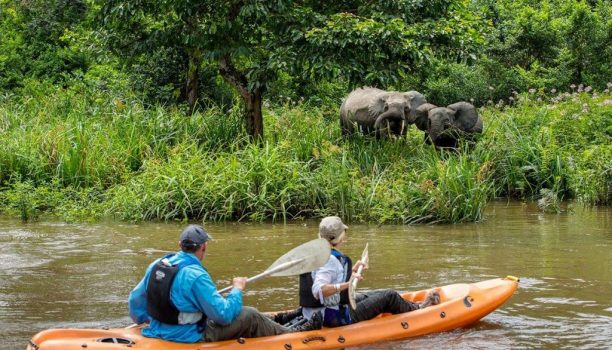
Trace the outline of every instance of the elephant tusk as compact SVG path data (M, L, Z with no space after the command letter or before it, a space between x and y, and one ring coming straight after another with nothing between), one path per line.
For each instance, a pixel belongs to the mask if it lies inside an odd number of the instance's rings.
M400 134L401 136L404 132L405 124L405 120L402 120Z

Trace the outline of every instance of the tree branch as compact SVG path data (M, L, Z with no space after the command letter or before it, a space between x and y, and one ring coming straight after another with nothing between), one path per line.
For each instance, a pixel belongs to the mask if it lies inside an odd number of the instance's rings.
M222 76L229 82L237 88L239 92L245 99L249 98L250 94L248 88L248 82L245 75L240 72L236 69L228 55L223 55L219 60L219 71Z

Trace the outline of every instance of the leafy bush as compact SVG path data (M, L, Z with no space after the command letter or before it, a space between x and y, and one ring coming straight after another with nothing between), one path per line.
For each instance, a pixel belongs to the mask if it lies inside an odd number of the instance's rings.
M523 1L497 1L493 6L484 0L481 4L489 8L489 15L494 23L494 30L488 32L488 41L485 47L485 52L488 58L497 63L494 68L503 79L493 79L490 85L499 86L508 85L509 80L502 77L518 72L526 84L517 84L513 86L506 86L518 91L525 91L530 88L541 89L565 89L570 83L590 85L603 89L612 74L612 8L604 1L591 5L583 1L573 1L551 0L537 2Z
M484 68L480 65L470 66L463 64L439 62L432 68L433 72L429 75L424 87L423 93L427 96L427 101L439 106L446 106L458 101L470 101L477 105L484 105L486 101L494 99L494 91L490 88L488 75Z
M492 114L492 110L484 110L486 130L482 144L495 155L494 178L496 183L497 195L525 198L537 198L541 192L550 198L551 192L559 199L577 198L589 204L606 204L610 203L612 152L611 142L612 134L609 125L609 94L604 98L584 93L565 93L553 98L553 104L543 105L536 103L528 94L519 97L520 102L516 108L509 109L501 113Z
M30 97L4 96L0 105L0 176L5 187L0 193L0 205L5 211L28 219L47 213L71 220L82 220L108 215L127 220L175 219L238 220L283 220L336 213L355 221L408 223L425 222L459 222L481 220L488 199L497 196L543 200L544 207L554 209L557 201L575 198L587 204L609 204L611 191L612 131L609 123L610 93L563 93L552 96L535 93L516 94L514 106L481 108L486 131L476 143L464 143L458 152L441 151L423 143L422 133L412 127L404 138L378 140L358 135L349 139L341 138L336 108L322 108L305 105L272 107L264 117L269 131L261 144L250 144L242 127L239 107L233 107L227 114L218 108L212 108L188 118L174 108L147 109L136 99L122 98L100 91L92 95L73 88L52 92L53 85L26 82L24 89Z

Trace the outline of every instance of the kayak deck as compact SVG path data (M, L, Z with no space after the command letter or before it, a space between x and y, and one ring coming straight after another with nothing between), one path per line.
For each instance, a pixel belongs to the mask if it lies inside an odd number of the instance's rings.
M440 332L470 325L496 309L512 296L518 285L518 279L509 275L508 277L495 279L469 284L454 284L436 288L440 295L440 304L411 312L395 315L385 314L369 320L347 326L258 338L246 338L210 343L187 344L170 342L141 336L139 328L105 329L52 329L40 332L29 341L26 350L117 349L161 349L184 350L227 349L272 349L287 350L310 349L333 349L418 336L435 332ZM429 290L401 294L404 299L416 302L424 300Z

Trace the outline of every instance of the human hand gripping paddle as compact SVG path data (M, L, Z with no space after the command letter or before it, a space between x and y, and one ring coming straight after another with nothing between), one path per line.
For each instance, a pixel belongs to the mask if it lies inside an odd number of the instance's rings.
M355 292L359 279L354 277L349 284L348 293L350 306L354 310L356 309ZM365 266L367 266L369 261L368 248L368 244L367 242L364 249L360 260L362 263L358 268L356 272L357 274L361 274Z
M254 282L268 276L285 276L298 275L306 272L310 272L324 265L330 257L331 249L327 240L321 238L312 240L294 248L279 258L263 272L255 276L248 278L247 282ZM219 293L224 293L231 290L234 286L230 286L219 290ZM132 324L126 328L133 328L139 326L138 324Z
M327 240L320 238L305 243L291 250L279 258L263 272L247 279L247 283L256 281L268 276L287 276L298 275L303 273L310 272L324 265L327 261L331 253L331 249ZM229 286L220 290L219 293L224 293L231 290L234 286Z

